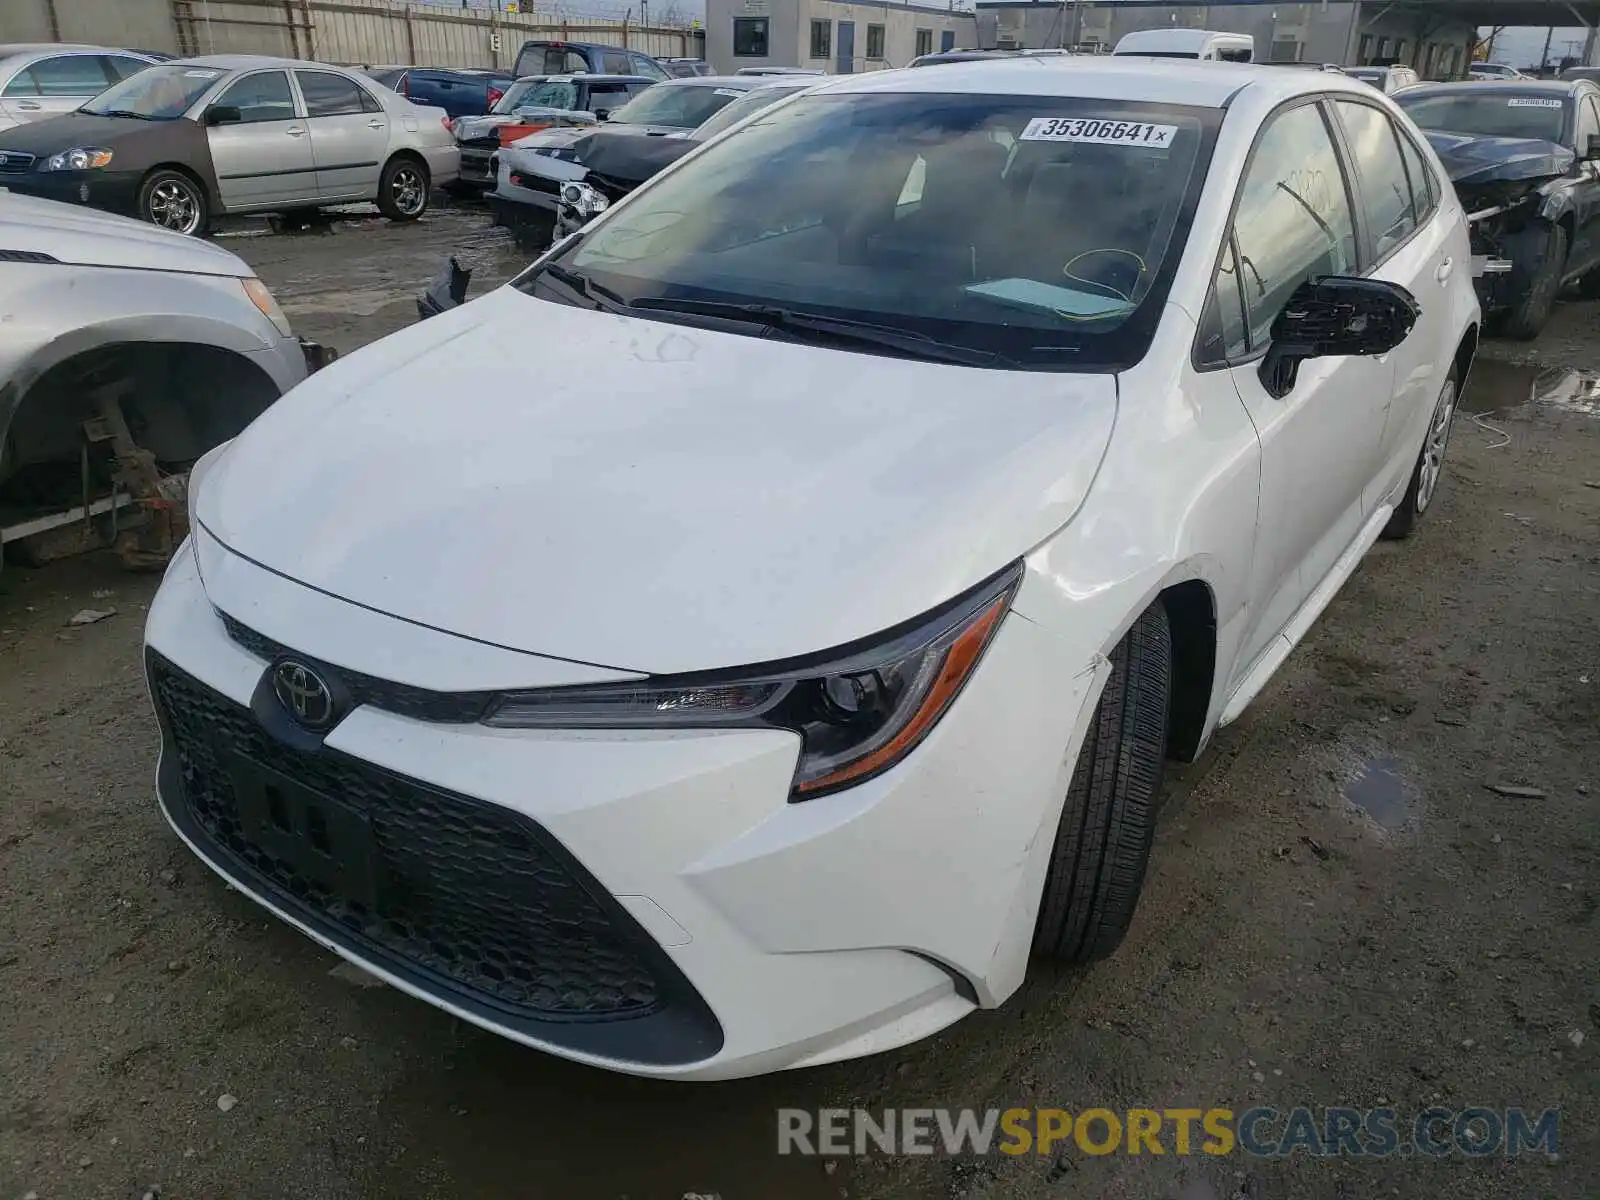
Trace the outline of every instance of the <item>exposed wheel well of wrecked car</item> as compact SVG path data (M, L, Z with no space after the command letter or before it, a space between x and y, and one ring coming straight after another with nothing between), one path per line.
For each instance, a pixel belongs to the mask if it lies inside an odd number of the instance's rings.
M109 446L96 438L93 423L98 411L98 398L109 388L118 396L132 441L149 452L163 471L182 472L210 447L237 434L278 397L278 388L266 373L238 353L205 344L140 342L103 345L67 358L30 381L13 379L0 386L0 505L15 509L76 504L86 488L97 493L108 489L117 462Z

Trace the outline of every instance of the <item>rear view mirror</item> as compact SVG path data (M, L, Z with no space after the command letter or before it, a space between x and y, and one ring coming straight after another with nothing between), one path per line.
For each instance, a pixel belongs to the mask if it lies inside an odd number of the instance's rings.
M594 114L597 120L603 122L610 120L611 110L602 108L594 110Z
M1384 354L1403 343L1421 312L1418 303L1408 290L1390 282L1352 277L1328 276L1308 280L1297 288L1271 325L1271 344L1259 370L1262 383L1269 393L1278 398L1293 390L1299 362L1312 358Z
M206 110L204 119L206 125L213 126L242 122L242 113L238 107L232 106L214 105Z

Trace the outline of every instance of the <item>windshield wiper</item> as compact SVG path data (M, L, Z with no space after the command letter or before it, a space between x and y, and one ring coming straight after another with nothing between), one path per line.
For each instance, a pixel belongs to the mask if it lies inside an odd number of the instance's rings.
M618 293L607 287L597 283L587 276L555 263L549 263L538 269L538 275L548 275L593 304L596 309L603 311L627 310L630 306L627 300Z
M129 110L116 109L108 110L93 110L83 109L89 115L128 118L148 121L155 119L149 115Z
M733 303L662 297L646 297L633 301L633 309L682 313L760 325L787 333L815 333L825 339L848 344L867 345L896 350L913 357L972 366L1006 365L1006 360L996 353L943 342L924 334L867 322L796 311L777 306L754 303Z

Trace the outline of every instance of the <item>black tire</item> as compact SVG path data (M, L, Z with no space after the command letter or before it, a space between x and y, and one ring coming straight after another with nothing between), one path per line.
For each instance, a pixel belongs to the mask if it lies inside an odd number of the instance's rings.
M1112 673L1104 688L1078 759L1059 823L1033 940L1034 954L1066 961L1087 962L1107 957L1119 946L1133 918L1147 867L1155 825L1156 803L1163 779L1172 678L1172 650L1168 613L1159 601L1144 612L1111 656Z
M174 169L162 168L150 172L141 183L137 202L140 217L153 225L188 235L202 236L209 230L209 208L204 187L190 175Z
M1568 245L1566 229L1562 225L1535 220L1527 228L1506 238L1506 254L1515 265L1511 277L1513 287L1517 289L1520 299L1512 309L1495 317L1493 332L1500 336L1521 340L1531 340L1537 337L1548 321L1560 291L1566 264Z
M1436 402L1406 493L1380 535L1383 539L1397 540L1409 537L1435 497L1440 483L1454 415L1459 402L1457 372L1452 368Z
M386 164L381 175L376 203L382 215L393 221L412 221L421 217L428 207L430 189L429 174L425 165L413 158L397 155Z

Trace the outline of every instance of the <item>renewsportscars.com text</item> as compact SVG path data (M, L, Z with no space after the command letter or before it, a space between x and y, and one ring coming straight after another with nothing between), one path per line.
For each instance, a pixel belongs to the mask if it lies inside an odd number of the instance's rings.
M1459 1109L1432 1107L1407 1115L1393 1108L1297 1107L1290 1109L1255 1107L1238 1113L1228 1108L1088 1109L1075 1112L1057 1108L961 1109L948 1108L777 1110L778 1153L808 1155L918 1155L1057 1154L1072 1148L1086 1155L1126 1154L1285 1157L1299 1152L1314 1157L1408 1157L1557 1155L1560 1111L1472 1106Z

